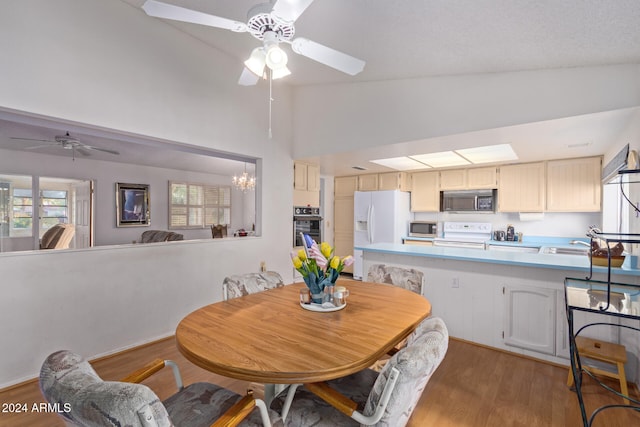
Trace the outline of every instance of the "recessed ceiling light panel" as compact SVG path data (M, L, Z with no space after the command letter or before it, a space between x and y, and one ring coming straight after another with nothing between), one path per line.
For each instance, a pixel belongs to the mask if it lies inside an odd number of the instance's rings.
M371 160L370 162L401 171L412 170L424 169L429 168L429 166L408 157L397 157L395 158L389 158L385 159Z
M509 144L498 144L500 145L495 145L456 150L457 153L467 159L474 164L516 160L518 159L518 157Z
M466 165L470 163L469 161L452 151L448 151L444 152L441 152L417 155L409 156L413 159L428 165L432 167L446 167Z

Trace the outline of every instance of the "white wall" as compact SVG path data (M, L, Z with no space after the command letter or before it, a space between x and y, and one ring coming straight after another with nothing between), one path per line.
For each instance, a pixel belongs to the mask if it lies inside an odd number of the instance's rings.
M268 139L268 86L262 83L250 88L235 85L242 66L236 59L208 47L123 2L112 0L31 0L0 3L0 68L0 107L118 131L196 145L258 158L263 167L256 209L261 215L262 237L222 241L207 240L47 253L0 253L0 333L5 351L0 361L0 388L37 375L40 365L49 352L66 347L92 357L173 333L179 319L192 309L219 299L221 282L226 275L258 270L262 260L269 269L279 271L287 281L293 280L289 256L292 229L291 218L293 169L291 139L291 93L275 83L273 139Z
M295 158L305 158L325 154L467 132L625 108L640 105L640 64L595 67L420 78L404 80L299 87L294 94L294 111Z

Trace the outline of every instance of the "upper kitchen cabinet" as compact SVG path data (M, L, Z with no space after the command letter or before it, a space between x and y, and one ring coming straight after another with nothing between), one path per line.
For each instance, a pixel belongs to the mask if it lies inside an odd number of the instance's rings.
M318 207L320 203L320 197L319 193L320 185L320 180L319 165L299 162L294 162L294 206L311 206Z
M358 176L347 176L345 177L336 177L334 180L334 194L335 198L344 197L354 197L354 192L357 191L358 181Z
M320 185L320 179L319 166L315 164L296 162L294 164L294 190L315 191L319 191Z
M387 173L382 173L378 174L378 190L392 190L409 191L409 175L405 172L391 172Z
M440 171L440 190L456 190L479 189L492 189L497 188L497 169L494 167L486 167L482 168L461 169L447 170Z
M497 188L497 171L496 167L484 167L482 168L477 168L467 169L467 184L469 189L492 189Z
M455 169L453 170L446 170L440 171L440 190L462 190L467 189L467 169Z
M389 172L387 173L359 175L357 183L357 191L368 191L391 190L409 191L409 175L405 172Z
M411 211L416 212L437 212L440 208L440 185L439 180L440 176L440 172L416 172L411 174Z
M498 183L498 210L502 212L543 212L545 208L545 162L539 162L504 166L500 167Z
M377 191L379 183L378 174L368 174L364 175L358 175L358 183L357 185L358 191Z
M546 210L552 212L597 212L601 210L601 198L602 188L601 179L602 157L597 157L547 161L547 167Z

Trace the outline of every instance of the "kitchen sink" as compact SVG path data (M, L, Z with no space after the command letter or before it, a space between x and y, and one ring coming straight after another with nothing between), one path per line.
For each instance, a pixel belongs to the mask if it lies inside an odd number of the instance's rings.
M557 247L547 247L543 249L543 253L548 254L554 254L575 255L579 255L586 256L589 252L589 248L581 248L575 247L577 248Z
M496 251L512 252L539 253L540 247L530 246L526 246L504 245L497 245L487 244L487 250Z

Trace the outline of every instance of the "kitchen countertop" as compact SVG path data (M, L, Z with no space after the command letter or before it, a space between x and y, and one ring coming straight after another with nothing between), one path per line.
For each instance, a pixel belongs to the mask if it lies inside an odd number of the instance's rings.
M416 256L507 265L579 271L588 274L590 265L589 257L580 255L552 254L543 253L546 247L569 248L577 248L567 242L572 239L554 238L542 238L538 240L526 240L522 243L499 241L487 241L487 245L499 245L523 247L540 247L539 253L533 253L510 251L499 251L436 246L421 246L386 243L379 243L366 246L358 246L354 248L368 252L374 252L394 254L399 255ZM621 268L611 268L612 274L617 275L640 276L640 269L628 267L630 257L628 256ZM593 266L593 273L607 273L607 267Z

